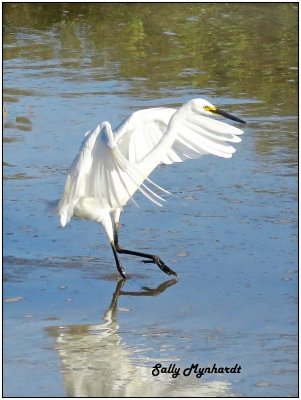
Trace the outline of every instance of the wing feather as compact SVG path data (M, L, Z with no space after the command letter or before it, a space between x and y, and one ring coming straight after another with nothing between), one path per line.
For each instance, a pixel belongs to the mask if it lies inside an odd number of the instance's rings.
M136 204L132 197L136 190L140 190L146 197L157 205L161 205L162 198L146 185L144 181L158 189L167 192L146 177L134 164L125 158L116 145L109 147L101 137L101 129L99 125L95 130L88 133L82 145L78 154L71 165L66 181L64 193L59 205L59 211L61 218L61 225L64 226L68 223L74 212L77 202L82 198L92 198L96 200L100 207L105 208L110 211L123 207L130 198Z
M185 160L198 158L206 154L211 154L225 158L230 158L236 149L229 143L238 143L242 141L239 136L243 134L242 130L216 119L196 114L189 114L182 122L179 126L177 136L172 146L162 156L161 163L166 164L171 164L175 162L181 162ZM124 156L132 162L137 163L149 154L167 131L169 122L172 116L177 110L172 108L151 108L135 112L117 128L116 135L116 141L120 150Z
M114 136L119 149L124 156L133 163L137 163L153 150L156 144L160 141L166 130L171 117L177 110L170 108L154 108L136 111L120 125L116 128Z
M96 199L100 206L112 211L118 208L122 209L126 202L131 199L136 190L139 190L154 203L160 205L164 200L148 186L152 186L156 189L168 193L149 179L139 168L139 162L152 152L168 130L170 120L177 110L172 108L152 108L135 112L120 125L108 143L108 133L102 137L101 125L92 131L87 132L79 152L72 164L66 181L64 194L59 206L59 210L61 217L61 223L64 227L72 216L77 202L83 197L88 197ZM161 163L170 164L200 157L205 154L211 154L229 159L236 150L230 143L239 143L242 130L212 118L190 112L177 126L177 133L174 144L162 154Z

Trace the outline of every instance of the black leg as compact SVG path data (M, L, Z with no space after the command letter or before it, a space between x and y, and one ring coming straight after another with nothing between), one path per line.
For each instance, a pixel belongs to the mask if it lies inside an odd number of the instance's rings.
M120 262L119 257L118 259L117 251L116 247L114 243L111 243L111 245L115 260L118 271L123 278L127 279L127 274L126 276L125 271L121 263Z
M121 254L127 254L140 257L147 258L147 260L142 260L142 262L147 263L153 263L157 265L163 272L169 275L172 275L177 276L176 272L169 268L158 256L146 253L129 250L124 249L120 247L118 233L119 223L115 223L114 226L114 241L115 251ZM116 261L116 256L118 260L117 254L116 253L115 259Z

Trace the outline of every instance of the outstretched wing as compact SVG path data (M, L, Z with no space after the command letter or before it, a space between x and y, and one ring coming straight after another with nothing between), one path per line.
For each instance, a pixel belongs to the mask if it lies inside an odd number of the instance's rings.
M163 163L170 164L174 162L180 162L189 159L194 159L200 157L205 154L210 154L229 159L236 150L230 143L240 143L242 138L238 137L244 133L242 130L216 119L197 114L191 114L186 117L178 127L178 134L170 150L162 161Z
M59 205L59 212L61 216L61 223L64 227L72 216L76 204L80 198L91 198L96 199L99 205L109 211L122 208L138 189L152 201L158 205L164 200L142 182L146 181L161 191L167 192L148 179L148 174L152 171L144 172L140 162L151 153L167 132L171 118L178 110L170 108L153 108L135 112L118 127L114 136L104 128L104 123L94 130L87 133L79 152L72 164L66 182L63 197ZM237 143L241 141L240 136L244 131L217 120L197 114L189 114L178 123L176 137L171 147L165 150L159 162L169 164L199 157L205 154L213 154L217 156L227 158L231 157L235 150L231 143ZM157 165L152 165L153 170Z
M244 132L237 128L213 118L195 114L187 115L177 127L178 132L173 145L162 156L161 163L166 164L171 164L175 162L181 162L188 159L198 158L205 154L212 154L221 157L230 158L236 149L229 143L239 143L241 140L239 136ZM177 110L172 108L152 108L135 112L116 129L116 140L119 149L126 158L132 162L137 163L150 153L159 142L167 131L170 119Z
M104 130L101 124L96 129L87 133L79 151L70 168L66 181L64 193L59 205L59 212L61 219L61 225L64 226L68 223L73 214L77 202L82 198L94 198L99 206L109 211L122 208L135 192L138 189L147 197L156 204L161 205L159 201L165 201L143 183L144 180L162 190L139 171L132 162L126 159L116 146L113 137L108 138L108 131Z
M136 111L132 114L122 123L115 129L115 139L119 149L126 158L132 162L138 163L140 161L148 154L149 154L162 138L165 133L171 117L178 110L170 108L153 108Z

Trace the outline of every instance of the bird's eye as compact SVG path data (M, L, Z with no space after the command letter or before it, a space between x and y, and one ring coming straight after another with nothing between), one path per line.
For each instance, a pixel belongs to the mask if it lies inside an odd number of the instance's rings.
M203 105L203 109L206 111L209 111L209 106L205 105L204 107Z

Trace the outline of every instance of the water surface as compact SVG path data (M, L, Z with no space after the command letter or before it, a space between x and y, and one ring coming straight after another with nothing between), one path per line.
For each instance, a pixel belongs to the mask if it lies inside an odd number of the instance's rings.
M292 3L274 4L41 4L20 3L4 5L4 258L4 396L231 396L295 396L297 392L297 45L297 6ZM60 228L58 218L48 210L48 202L59 198L63 189L66 172L86 131L106 119L114 126L136 109L161 105L178 106L193 97L202 97L248 121L243 140L232 159L226 160L211 156L169 167L160 166L151 178L172 193L165 208L157 208L137 193L138 208L129 204L121 220L120 241L126 247L156 253L179 274L178 282L171 280L154 266L125 255L122 259L130 278L123 286L119 282L110 248L100 226L94 223L73 220L66 229ZM172 378L171 374L152 375L152 368L157 362L167 367L174 364L182 371L194 364L225 367L242 366L239 374L207 374L200 378L193 376Z

